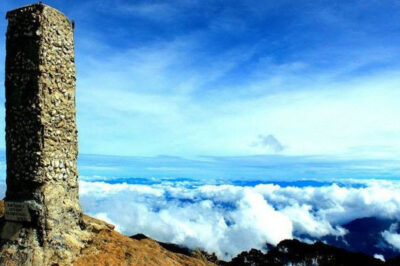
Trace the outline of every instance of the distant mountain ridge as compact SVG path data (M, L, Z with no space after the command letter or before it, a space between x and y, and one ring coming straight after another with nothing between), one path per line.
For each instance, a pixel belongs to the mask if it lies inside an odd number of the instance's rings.
M319 241L313 244L308 244L295 240L282 240L277 246L272 248L265 254L258 250L254 249L239 254L229 262L218 264L225 266L297 266L313 265L316 266L369 266L382 265L396 266L400 265L400 256L391 259L385 262L362 253L357 253L334 247L323 243Z
M399 253L383 239L382 232L389 229L392 224L398 224L399 222L393 219L387 219L375 217L368 217L364 218L356 219L342 226L349 232L342 237L328 236L321 238L322 241L334 246L355 252L362 252L369 255L381 254L387 259L397 256Z
M390 259L385 262L368 255L361 252L353 252L317 241L313 244L308 244L294 239L292 240L283 240L276 246L268 245L268 252L264 254L261 250L253 249L240 253L229 262L220 260L213 254L209 254L200 250L192 250L186 247L170 243L156 242L161 246L171 252L197 258L203 261L206 260L211 263L221 266L302 266L314 265L315 266L396 266L400 265L400 255ZM130 237L133 239L138 240L150 239L141 233Z

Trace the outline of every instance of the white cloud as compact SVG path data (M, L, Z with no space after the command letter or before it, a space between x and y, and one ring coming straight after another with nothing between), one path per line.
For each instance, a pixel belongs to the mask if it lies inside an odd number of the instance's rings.
M257 137L257 141L254 142L250 145L254 147L259 147L263 150L265 150L268 152L273 152L278 153L284 150L285 148L280 142L274 135L268 134L270 135L260 135Z
M342 224L357 218L375 216L387 218L400 218L400 196L398 192L399 186L398 182L380 181L367 181L364 187L357 188L353 187L341 187L334 184L330 186L318 187L304 187L306 188L294 187L280 188L279 186L267 185L259 185L254 188L264 195L269 202L273 202L281 208L296 204L300 205L305 204L313 206L312 212L315 216L323 219L335 224Z
M374 254L374 256L373 257L382 261L385 262L385 259L383 255L381 254Z
M398 232L398 226L397 224L393 224L390 228L389 230L384 230L386 231L382 232L382 235L385 241L390 244L393 248L399 251L400 251L400 235Z
M286 216L278 212L266 202L262 195L251 190L232 186L204 186L193 190L181 187L158 185L152 187L122 184L109 184L98 182L81 182L81 201L83 206L88 213L97 217L102 216L117 223L118 228L125 234L130 235L137 233L144 233L159 240L188 245L193 248L200 247L212 252L216 252L220 257L229 257L241 251L256 247L262 247L266 242L277 244L280 240L292 237L292 224Z
M357 218L374 216L400 219L400 198L398 194L399 182L379 181L365 181L365 187L340 187L335 184L323 187L282 187L270 184L247 187L228 185L207 185L195 186L185 183L170 183L150 185L112 184L82 181L81 186L81 202L83 207L89 214L115 222L120 230L127 235L143 233L158 240L180 244L195 248L200 247L209 252L215 252L220 258L228 258L251 248L263 249L265 242L275 244L284 239L306 234L316 238L328 235L342 236L346 233L340 225ZM382 233L386 240L394 246L398 237L392 233Z
M291 219L298 234L304 233L317 238L327 235L331 235L342 236L346 234L346 230L340 227L333 227L330 222L317 215L312 213L313 206L305 204L299 206L296 202L296 204L288 206L281 210L281 212Z

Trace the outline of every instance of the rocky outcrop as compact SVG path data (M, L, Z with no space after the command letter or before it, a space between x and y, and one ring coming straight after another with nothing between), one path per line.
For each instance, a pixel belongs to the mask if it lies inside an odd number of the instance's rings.
M157 266L166 265L175 265L210 266L214 264L203 259L185 255L167 250L157 242L149 238L137 239L132 239L112 230L101 230L87 247L82 250L81 256L75 261L74 265L78 266L97 265L153 265Z
M201 261L208 264L215 264L219 265L221 262L214 253L210 254L200 249L194 249L194 250L184 246L171 243L156 241L158 244L159 245L165 249L173 253L178 254L182 254L187 256L196 258ZM148 237L143 234L137 234L130 237L132 239L142 241L140 240L144 240L155 241Z
M137 239L130 238L119 233L114 230L114 226L105 222L83 214L83 219L85 226L85 231L90 232L89 237L83 236L87 240L77 256L66 262L59 261L57 265L94 266L103 266L110 265L117 266L121 265L156 266L166 266L170 265L179 266L214 266L216 265L208 261L203 257L194 257L190 255L186 255L179 253L173 252L165 248L155 240L146 237ZM0 201L0 222L4 217L4 201ZM1 265L20 266L17 262L9 260ZM17 249L15 252L19 252Z

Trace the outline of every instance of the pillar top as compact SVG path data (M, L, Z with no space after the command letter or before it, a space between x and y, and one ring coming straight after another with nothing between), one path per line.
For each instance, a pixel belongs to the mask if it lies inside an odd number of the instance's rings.
M16 17L20 14L23 14L28 12L31 13L35 11L37 11L42 12L44 8L49 9L51 9L56 12L61 14L66 17L66 15L54 8L41 2L36 2L38 3L35 3L28 5L12 10L8 11L6 14L6 19L10 19L11 18Z

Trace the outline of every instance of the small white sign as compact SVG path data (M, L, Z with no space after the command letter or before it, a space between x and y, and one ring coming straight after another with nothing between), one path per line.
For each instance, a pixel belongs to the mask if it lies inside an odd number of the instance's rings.
M31 218L27 204L24 202L17 202L5 201L5 219L10 221L27 222L31 222Z

